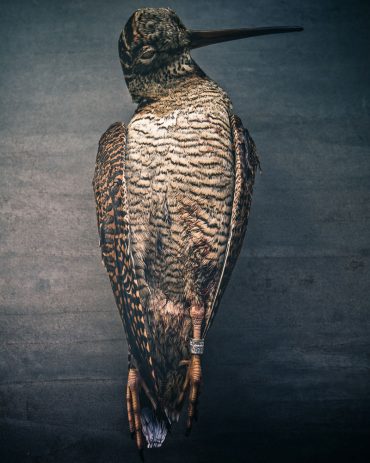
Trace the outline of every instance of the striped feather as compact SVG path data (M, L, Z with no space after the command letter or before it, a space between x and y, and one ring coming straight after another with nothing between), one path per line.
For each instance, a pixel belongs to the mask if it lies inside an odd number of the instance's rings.
M141 373L148 385L152 390L156 388L156 377L152 358L150 341L145 324L145 316L141 302L131 253L129 219L124 171L126 140L126 130L124 125L118 122L110 126L100 139L93 184L96 202L99 235L103 260L109 276L115 298L123 323L131 352L139 365Z

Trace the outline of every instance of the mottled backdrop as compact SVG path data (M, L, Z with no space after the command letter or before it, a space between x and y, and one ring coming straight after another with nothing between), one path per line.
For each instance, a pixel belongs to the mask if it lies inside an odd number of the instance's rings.
M126 374L126 343L105 270L101 266L91 181L99 136L114 120L128 121L134 109L123 80L117 53L117 38L130 13L139 6L172 6L190 28L214 28L256 25L304 25L305 33L257 38L210 47L193 53L202 68L231 94L236 111L253 134L261 156L263 173L257 180L247 240L205 349L204 381L199 420L190 439L183 436L184 425L177 426L163 448L146 455L149 463L280 462L369 462L370 434L370 275L370 143L369 2L363 1L227 0L167 1L0 1L1 92L0 136L1 140L0 391L0 461L29 463L138 462L138 457L127 430L124 401Z

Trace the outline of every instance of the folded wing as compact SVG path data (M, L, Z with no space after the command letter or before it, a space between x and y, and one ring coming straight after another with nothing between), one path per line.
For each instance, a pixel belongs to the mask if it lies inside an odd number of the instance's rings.
M225 259L219 280L212 303L206 314L206 321L202 336L205 337L217 311L220 302L240 252L247 227L249 212L250 211L255 175L259 163L254 142L249 133L243 126L239 117L232 115L230 120L232 133L233 145L235 164L235 184L230 228Z
M109 127L100 139L93 182L93 186L95 195L100 243L103 261L109 276L115 298L125 329L130 351L138 365L141 375L151 391L156 390L156 379L151 344L145 323L144 309L141 303L130 245L129 212L127 202L126 185L124 173L125 165L126 131L124 124L117 122Z

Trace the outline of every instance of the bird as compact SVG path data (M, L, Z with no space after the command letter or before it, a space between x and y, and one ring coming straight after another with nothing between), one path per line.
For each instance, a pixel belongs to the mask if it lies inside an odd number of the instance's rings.
M129 124L116 122L106 130L99 142L93 181L102 259L107 270L128 343L128 370L126 401L129 430L140 452L145 448L160 447L187 401L186 434L189 434L198 415L198 400L202 379L201 357L205 348L205 340L238 257L246 231L255 177L259 164L255 143L237 115L233 113L232 104L226 92L202 71L191 55L191 50L216 43L261 35L300 31L302 27L262 27L203 31L187 29L171 8L140 8L132 14L121 33L118 42L119 58L128 90L137 108Z

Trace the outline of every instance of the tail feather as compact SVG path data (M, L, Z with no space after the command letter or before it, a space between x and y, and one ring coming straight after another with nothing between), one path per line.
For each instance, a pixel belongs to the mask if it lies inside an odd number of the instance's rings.
M142 430L147 442L147 447L152 448L161 447L166 437L167 433L167 426L165 420L157 416L154 410L150 407L144 407L141 411Z

